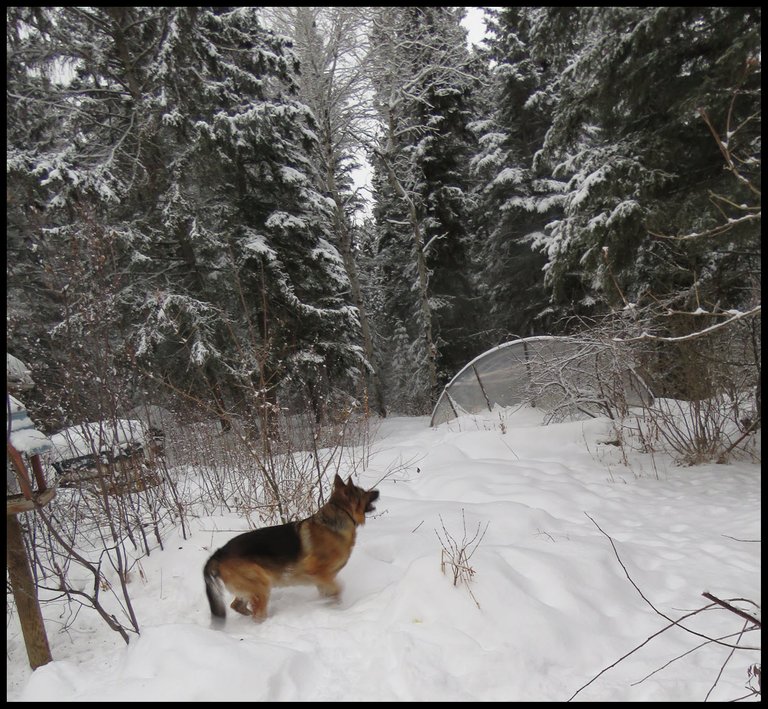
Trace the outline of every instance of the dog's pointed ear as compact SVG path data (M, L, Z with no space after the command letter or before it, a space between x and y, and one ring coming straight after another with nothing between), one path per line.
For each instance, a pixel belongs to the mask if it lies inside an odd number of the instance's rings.
M347 481L347 486L351 486L353 485L352 480L352 474L350 474Z
M334 488L338 488L344 486L344 483L341 477L337 474L336 473L334 480Z

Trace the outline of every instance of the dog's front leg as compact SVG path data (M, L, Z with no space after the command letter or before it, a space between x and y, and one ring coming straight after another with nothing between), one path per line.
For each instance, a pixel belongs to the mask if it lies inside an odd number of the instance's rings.
M341 585L333 578L320 580L316 583L319 593L324 597L326 597L338 602L340 600L341 590Z

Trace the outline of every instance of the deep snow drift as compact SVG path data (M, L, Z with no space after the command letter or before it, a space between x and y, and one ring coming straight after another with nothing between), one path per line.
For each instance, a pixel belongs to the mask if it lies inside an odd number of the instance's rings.
M211 630L201 571L209 553L247 526L234 514L192 519L193 535L186 541L174 532L160 551L141 561L144 578L135 578L130 592L143 631L127 645L92 613L82 612L66 632L58 632L65 620L52 604L44 608L54 662L30 672L16 615L8 623L8 699L64 701L363 700L566 700L607 666L668 625L641 597L625 574L606 535L610 535L631 578L658 610L675 619L708 603L700 594L706 590L722 599L741 598L760 603L760 543L760 492L760 466L753 462L679 468L666 456L631 453L626 467L606 419L540 426L541 414L530 410L465 417L431 430L426 417L384 420L376 434L369 466L355 481L380 490L377 511L359 531L357 546L339 578L345 588L339 605L330 605L312 588L275 589L266 621L259 625L230 611L224 631ZM587 686L575 700L702 701L732 649L710 643L639 681L705 640L675 627L661 634ZM747 694L747 668L761 659L758 651L736 650L708 699L730 700ZM440 570L447 535L459 544L487 527L468 564L475 573L469 587L454 584L450 569ZM684 621L689 628L714 638L739 633L744 622L726 610L709 610ZM759 633L743 635L741 645L759 647Z

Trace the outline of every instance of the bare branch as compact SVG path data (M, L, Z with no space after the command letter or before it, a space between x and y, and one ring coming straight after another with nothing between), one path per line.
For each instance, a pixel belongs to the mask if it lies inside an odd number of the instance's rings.
M757 315L761 312L761 305L758 305L747 311L729 311L732 313L727 320L696 332L681 336L665 336L655 335L645 332L638 336L632 337L622 337L612 338L616 342L635 342L645 340L649 340L669 342L680 342L693 340L711 333L722 328L726 327L739 320Z
M735 648L729 652L718 673L712 685L706 695L704 701L708 700L710 695L715 688L727 664L735 652ZM744 625L741 631L738 636L737 641L741 638L743 634L746 630L748 625L748 620Z
M649 643L654 638L660 635L676 625L679 621L684 620L695 615L713 606L709 605L691 612L679 618L678 621L674 621L650 636L645 640L627 653L603 669L588 682L575 691L567 701L569 702L575 698L580 692L595 681L606 672L614 667Z
M705 642L678 656L637 682L633 683L633 686L641 683L657 672L667 667L675 661L708 644L715 644L728 647L731 651L722 666L713 686L707 694L707 699L719 679L725 666L735 650L759 650L759 648L744 646L737 644L743 634L749 630L746 623L739 633L734 633L717 638L711 638L691 630L681 624L681 622L706 610L722 606L734 611L738 611L725 602L715 598L706 592L702 595L714 601L708 605L685 614L676 620L668 617L654 606L642 592L632 579L619 556L612 538L605 532L589 514L585 513L602 534L607 537L613 549L615 555L627 578L643 599L656 613L670 622L666 626L655 633L617 660L604 668L590 680L575 691L567 701L571 701L584 689L595 681L606 672L643 647L656 637L673 627L678 627L689 633L703 638ZM737 635L736 644L727 643L723 640ZM750 622L755 622L754 617L746 615ZM737 615L746 616L741 612Z
M684 235L673 236L671 235L665 235L653 232L649 232L653 237L666 240L683 242L684 241L690 241L702 238L714 237L719 236L729 231L734 227L744 223L761 220L761 211L750 213L738 218L731 218L725 223L701 232L696 232Z
M655 607L651 601L646 597L631 577L619 556L613 539L605 532L589 514L585 514L609 541L613 549L615 555L627 578L644 601L660 616L688 633L726 647L733 648L755 650L760 650L756 647L747 647L735 645L716 640L705 635L692 630L682 625L677 621L671 618Z
M761 620L744 611L733 606L727 602L720 599L707 592L703 592L702 596L712 601L722 607L741 617L760 628L761 628Z

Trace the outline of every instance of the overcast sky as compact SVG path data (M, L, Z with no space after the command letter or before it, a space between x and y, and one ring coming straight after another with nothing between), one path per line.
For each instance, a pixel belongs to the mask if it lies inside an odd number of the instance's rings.
M483 14L480 7L466 7L466 16L462 22L464 26L468 31L468 40L470 44L477 44L485 37L485 25L483 19Z

